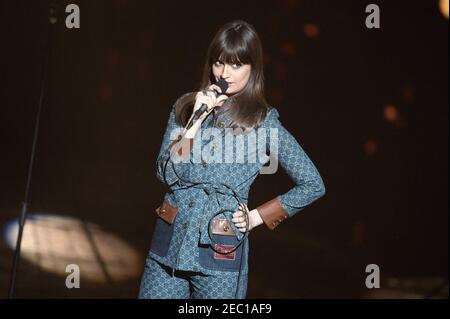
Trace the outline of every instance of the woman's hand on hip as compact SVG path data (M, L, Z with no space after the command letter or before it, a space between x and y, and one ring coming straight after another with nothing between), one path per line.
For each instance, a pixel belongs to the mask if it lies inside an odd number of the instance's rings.
M247 228L247 223L243 207L239 204L239 210L232 214L233 217L232 220L236 227L242 232L246 232ZM263 221L261 218L257 209L254 209L248 212L248 229L249 231L256 227L257 226L263 223ZM244 204L242 205L245 205L246 210L248 211L248 207Z

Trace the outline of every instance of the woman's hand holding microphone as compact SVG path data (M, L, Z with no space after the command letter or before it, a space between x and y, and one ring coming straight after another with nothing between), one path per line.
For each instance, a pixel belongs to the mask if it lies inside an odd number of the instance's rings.
M221 106L228 96L221 94L222 90L220 86L213 84L208 87L208 90L198 92L196 96L196 100L193 108L193 112L188 122L191 123L195 113L201 108L202 104L206 104L207 108L192 125L188 124L184 129L182 133L174 143L169 146L171 155L176 154L180 157L184 158L189 155L193 145L193 141L198 129L200 128L201 124L208 114L217 106Z
M198 120L194 122L192 126L186 132L184 136L187 138L194 138L196 133L204 119L211 113L216 106L221 106L228 97L227 95L221 94L222 92L221 88L217 85L213 84L208 87L208 90L198 92L196 96L196 100L193 108L193 112L189 121L190 122L196 111L204 104L207 106L207 110L200 116ZM217 97L215 91L219 94Z

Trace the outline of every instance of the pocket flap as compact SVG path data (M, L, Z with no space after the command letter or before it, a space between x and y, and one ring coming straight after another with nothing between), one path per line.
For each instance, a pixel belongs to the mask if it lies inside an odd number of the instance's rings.
M235 234L233 230L226 219L222 218L214 218L212 222L212 233L215 234L223 235L228 236L234 236Z

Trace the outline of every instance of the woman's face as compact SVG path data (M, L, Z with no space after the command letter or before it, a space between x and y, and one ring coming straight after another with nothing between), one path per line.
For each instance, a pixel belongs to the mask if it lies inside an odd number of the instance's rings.
M226 92L228 95L232 95L238 93L244 88L248 81L251 73L251 64L228 64L218 59L212 66L212 71L214 76L217 82L221 78L227 81L229 86Z

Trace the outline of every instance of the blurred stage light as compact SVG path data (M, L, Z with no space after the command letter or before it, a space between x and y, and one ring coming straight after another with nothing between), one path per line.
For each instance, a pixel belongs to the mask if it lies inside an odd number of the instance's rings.
M291 41L287 41L283 43L282 42L280 49L280 50L284 55L289 56L295 56L296 52L296 44Z
M290 11L299 8L300 4L300 0L278 0L278 1L284 8L285 9Z
M65 271L67 264L77 264L80 269L81 280L87 280L99 283L110 283L139 276L142 271L143 261L135 249L115 235L103 231L99 226L70 217L59 216L45 213L28 214L28 216L24 230L21 248L21 257L46 271L65 276L69 275ZM18 231L18 221L14 220L5 225L4 238L8 246L14 250Z
M395 105L389 104L385 106L384 111L384 117L386 121L397 126L398 127L404 127L406 123L404 119L400 114L397 107Z
M403 89L403 98L405 103L412 103L414 99L414 93L412 88L411 85L407 84L406 84Z
M439 3L439 7L442 15L447 19L449 18L449 0L440 0Z
M363 148L366 155L368 156L372 156L377 152L378 148L378 144L376 140L372 139L368 139L364 144Z
M387 121L391 123L395 123L398 120L399 116L397 108L393 105L391 104L389 104L385 106L384 111L384 116Z
M304 26L304 31L305 35L309 38L316 38L319 34L319 27L315 24L309 23Z

